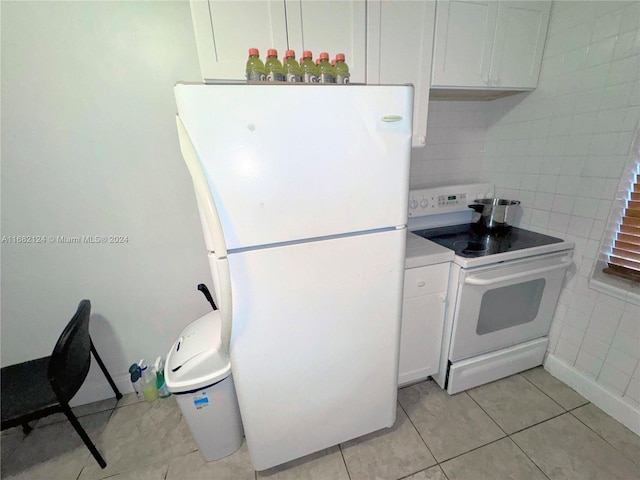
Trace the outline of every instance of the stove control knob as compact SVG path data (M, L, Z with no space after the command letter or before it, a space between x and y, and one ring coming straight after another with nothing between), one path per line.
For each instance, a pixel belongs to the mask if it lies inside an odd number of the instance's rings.
M422 208L426 208L428 205L428 201L427 199L423 197L421 201L420 200L420 205Z
M409 204L409 206L411 210L415 210L418 206L418 202L416 199L412 198L411 197Z

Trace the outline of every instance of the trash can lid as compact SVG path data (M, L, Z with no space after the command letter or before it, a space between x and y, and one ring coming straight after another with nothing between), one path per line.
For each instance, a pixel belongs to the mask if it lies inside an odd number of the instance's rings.
M221 320L220 313L216 310L205 315L194 321L185 327L167 355L164 374L167 388L173 393L185 393L207 387L227 377L231 371L229 356L221 351Z

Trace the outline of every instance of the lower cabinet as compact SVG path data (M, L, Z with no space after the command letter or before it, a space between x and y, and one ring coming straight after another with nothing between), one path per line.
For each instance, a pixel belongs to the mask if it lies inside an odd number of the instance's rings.
M405 270L403 305L398 382L400 386L423 379L438 372L439 366L445 312L449 266L449 262Z

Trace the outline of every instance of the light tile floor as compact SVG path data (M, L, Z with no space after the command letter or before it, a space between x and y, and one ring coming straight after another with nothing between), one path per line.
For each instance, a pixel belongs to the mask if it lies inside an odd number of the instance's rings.
M431 380L400 389L396 424L391 428L356 439L266 471L254 472L245 442L235 454L215 462L203 462L174 398L147 404L128 394L118 404L112 399L76 408L81 421L107 461L107 469L101 470L68 422L62 416L52 416L37 423L32 433L25 437L19 428L1 432L1 475L3 479L48 480L97 480L107 478L118 480L201 480L313 479L324 480L391 479L423 480L580 479L625 480L640 479L640 438L539 367L450 397Z

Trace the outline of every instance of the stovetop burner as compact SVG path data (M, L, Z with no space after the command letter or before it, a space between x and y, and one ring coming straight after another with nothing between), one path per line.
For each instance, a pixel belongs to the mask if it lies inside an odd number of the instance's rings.
M553 237L515 227L505 229L488 231L475 224L464 224L451 226L419 230L411 232L454 251L456 255L467 258L473 258L519 250L563 242L563 240Z

